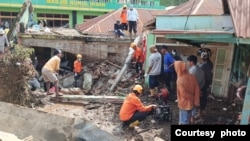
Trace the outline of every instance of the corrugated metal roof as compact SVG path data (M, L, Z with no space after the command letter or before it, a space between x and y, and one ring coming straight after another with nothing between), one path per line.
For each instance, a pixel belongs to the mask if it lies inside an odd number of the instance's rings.
M189 1L166 11L165 15L220 15L224 14L223 8L222 5L222 1L220 0L189 0Z
M106 34L114 29L114 23L118 20L120 20L120 15L121 9L117 9L119 10L114 11L87 21L81 24L76 25L76 28L79 32L89 34L96 34L100 33L102 34ZM141 9L137 9L137 10L139 17L139 21L137 29L138 30L138 34L142 33L143 29L143 24L147 21L154 18L157 15L161 15L166 11L164 10L155 10Z
M236 38L237 37L246 38L250 38L250 13L250 0L228 0L228 4L230 11L233 22L235 29Z

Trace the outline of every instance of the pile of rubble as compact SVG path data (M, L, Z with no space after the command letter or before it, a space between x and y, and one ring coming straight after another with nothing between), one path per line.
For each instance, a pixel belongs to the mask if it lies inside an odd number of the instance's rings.
M10 53L1 54L0 57L0 100L6 102L25 106L29 105L30 102L34 100L34 99L29 88L28 81L28 80L31 76L30 71L33 71L34 69L32 65L28 64L25 63L25 59L30 55L29 53L33 51L27 48L25 49L21 47L16 47L19 48L15 50L15 53Z

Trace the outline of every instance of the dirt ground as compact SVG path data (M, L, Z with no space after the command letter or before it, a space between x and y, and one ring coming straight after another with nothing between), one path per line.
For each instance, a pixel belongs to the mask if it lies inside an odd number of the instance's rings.
M43 106L35 107L38 111L39 110L63 116L83 118L90 121L94 123L100 128L126 141L134 140L139 141L153 141L159 139L159 138L165 141L170 141L171 139L170 131L171 125L178 124L178 110L177 103L174 102L174 96L172 97L170 96L167 103L171 107L172 113L172 121L159 121L155 119L153 115L146 118L146 120L141 123L138 128L134 129L123 128L119 128L120 123L119 118L119 111L121 104L102 103L88 103L88 102L81 104L57 103L49 103ZM195 124L206 124L218 126L224 124L237 124L237 116L240 111L239 107L232 105L233 103L226 101L225 99L217 98L210 96L207 107L206 112L202 119L197 120ZM149 93L145 92L143 96L141 97L144 104L146 105L158 102L154 99L148 98L146 95ZM89 104L92 106L89 109Z
M146 118L146 120L141 123L138 128L134 129L120 128L119 111L122 103L96 103L87 101L83 101L81 104L63 103L52 101L50 100L51 96L47 96L42 92L42 88L26 96L19 91L26 90L25 95L29 92L25 86L21 85L20 88L13 92L8 88L13 87L13 84L9 84L8 86L0 85L0 100L3 101L13 103L9 96L16 97L16 95L26 97L15 99L14 103L20 104L20 102L16 102L21 100L21 103L25 103L24 105L38 110L69 117L76 118L83 118L93 122L100 128L116 136L125 141L130 141L134 140L139 141L158 141L162 140L167 141L171 140L170 131L171 125L178 124L178 110L177 103L175 103L175 93L170 94L167 104L170 106L172 115L172 121L159 121L155 119L153 115ZM237 118L241 109L239 105L221 98L216 98L211 95L208 102L205 116L200 120L198 120L196 124L210 124L214 125L229 124L237 124ZM111 85L110 80L115 78L119 69L119 67L103 62L102 63L96 62L91 62L90 65L86 64L89 73L92 74L93 83L90 91L86 93L83 89L83 94L90 95L102 95L106 94ZM130 92L133 85L137 83L141 84L145 87L144 92L141 98L145 105L158 103L155 99L148 98L149 92L146 86L143 85L145 81L142 79L137 82L133 76L135 72L132 66L123 76L121 80L118 84L115 91L114 90L113 95L120 95L125 96ZM9 74L15 79L22 75L18 73L16 77L14 73ZM6 80L4 78L0 84L6 84ZM113 64L122 65L110 60ZM13 69L13 65L9 67ZM5 72L3 68L1 72ZM27 96L32 97L27 99ZM6 93L7 89L9 93Z

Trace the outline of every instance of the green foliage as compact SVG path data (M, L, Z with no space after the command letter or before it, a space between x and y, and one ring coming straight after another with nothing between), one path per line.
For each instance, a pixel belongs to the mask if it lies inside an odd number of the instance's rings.
M34 54L34 50L33 48L25 47L20 45L16 45L14 48L13 53L12 51L13 59L15 59L17 61L22 61L26 58L30 58L30 56L33 52Z

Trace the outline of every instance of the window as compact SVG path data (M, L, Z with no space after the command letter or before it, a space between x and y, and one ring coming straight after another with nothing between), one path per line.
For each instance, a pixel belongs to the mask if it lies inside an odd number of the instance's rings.
M84 21L89 20L87 19L92 19L98 16L94 15L84 15L83 17Z
M7 23L10 28L14 23L16 18L16 16L19 14L16 12L0 12L0 21L4 23Z
M38 13L37 15L37 19L40 20L47 20L48 26L49 27L61 27L67 25L69 22L69 15L65 14L48 14Z

